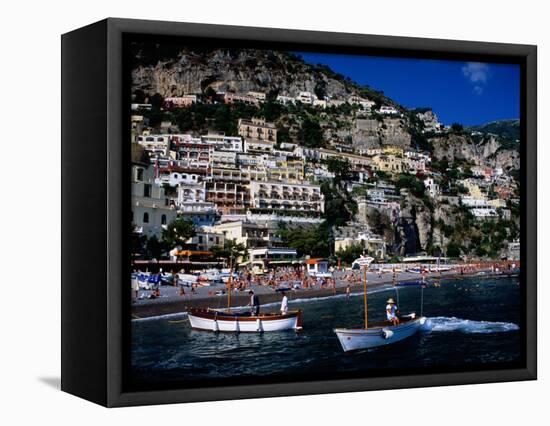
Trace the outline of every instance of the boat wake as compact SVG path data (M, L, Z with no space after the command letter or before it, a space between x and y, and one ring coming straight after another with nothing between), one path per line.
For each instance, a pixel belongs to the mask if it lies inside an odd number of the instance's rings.
M513 323L503 322L477 321L457 318L455 317L430 317L426 322L422 328L424 331L441 332L456 332L477 334L506 332L519 330L519 326Z

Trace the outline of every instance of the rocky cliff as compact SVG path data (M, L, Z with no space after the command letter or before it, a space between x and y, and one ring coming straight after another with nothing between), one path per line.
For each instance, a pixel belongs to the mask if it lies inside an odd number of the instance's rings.
M364 94L370 90L343 78L326 67L322 68L306 63L297 56L286 52L249 49L221 49L203 50L186 48L179 50L172 60L141 61L145 47L138 45L133 47L136 60L132 73L134 91L141 90L147 95L159 94L164 97L201 93L209 87L217 91L232 91L240 93L251 91L276 91L280 94L295 96L301 91L317 92L321 91L328 96L338 98L346 98L351 95Z

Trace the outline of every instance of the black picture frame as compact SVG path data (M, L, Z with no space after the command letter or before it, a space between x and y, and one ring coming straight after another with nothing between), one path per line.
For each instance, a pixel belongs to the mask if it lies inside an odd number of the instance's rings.
M259 28L110 18L62 35L62 361L62 390L108 407L343 392L527 380L536 380L537 316L536 309L537 287L536 173L537 103L537 46L509 44ZM521 79L521 231L521 279L525 313L521 326L525 351L524 364L521 368L462 372L283 383L252 384L205 388L133 391L125 387L124 379L129 340L127 294L123 283L128 275L127 242L129 183L125 161L129 156L127 138L129 113L125 108L124 43L127 36L152 37L177 37L244 42L248 45L299 46L308 50L358 51L387 56L412 57L519 63Z

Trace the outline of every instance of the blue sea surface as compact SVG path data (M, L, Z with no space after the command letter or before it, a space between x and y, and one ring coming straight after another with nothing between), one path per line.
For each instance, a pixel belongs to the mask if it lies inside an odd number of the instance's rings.
M427 373L442 369L476 369L517 362L521 359L520 306L520 285L517 278L475 278L443 280L441 286L425 288L423 313L429 320L423 331L405 341L379 348L351 353L344 353L332 329L339 327L361 327L363 323L363 298L361 293L352 295L349 299L342 295L319 299L290 300L290 308L303 310L303 332L287 331L259 334L216 333L192 330L185 316L132 321L131 340L131 382L137 386L148 386L178 383L191 386L204 385L210 382L233 378L261 378L265 379L321 377L348 377L352 374L360 375L384 374L411 369L420 369ZM391 288L374 291L369 297L369 321L384 320L387 297L398 298L401 313L420 312L421 289L417 287L405 287L398 290ZM278 309L277 305L264 307L265 311Z

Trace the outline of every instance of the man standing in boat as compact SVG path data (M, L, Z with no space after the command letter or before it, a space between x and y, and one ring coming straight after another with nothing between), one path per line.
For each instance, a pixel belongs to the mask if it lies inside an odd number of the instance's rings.
M388 299L386 308L387 320L392 323L393 326L399 325L399 319L397 315L398 310L392 297Z
M248 294L250 295L250 301L248 305L249 306L251 307L251 314L257 316L259 315L260 311L260 305L259 296L255 295L253 290L250 290Z
M288 299L285 292L282 292L282 299L281 304L280 311L282 315L286 315L288 312Z

